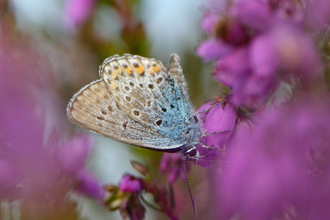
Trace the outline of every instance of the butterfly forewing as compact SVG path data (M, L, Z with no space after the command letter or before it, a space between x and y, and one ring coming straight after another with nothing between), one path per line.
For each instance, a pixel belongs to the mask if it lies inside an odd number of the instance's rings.
M165 151L179 148L183 143L177 142L173 143L173 140L163 136L152 129L148 129L142 124L136 121L124 112L122 110L122 106L118 105L114 100L107 84L102 79L91 83L80 90L70 101L67 109L68 117L73 123L86 129L110 138L126 143L142 147Z

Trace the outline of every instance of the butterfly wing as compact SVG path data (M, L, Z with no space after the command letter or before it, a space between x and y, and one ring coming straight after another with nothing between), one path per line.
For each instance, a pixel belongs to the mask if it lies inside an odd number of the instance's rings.
M186 122L190 116L190 108L189 103L181 87L163 65L160 61L127 54L122 57L114 56L106 59L100 67L100 75L108 86L110 91L114 98L114 100L123 112L133 120L140 123L148 129L154 131L162 137L170 140L170 145L182 145L186 143L184 135L187 128Z
M141 147L164 151L178 151L180 147L183 143L178 142L174 144L172 140L158 133L156 130L150 129L132 118L124 112L123 113L122 108L116 101L115 103L114 98L110 92L109 87L102 79L95 81L81 89L70 101L67 108L68 119L75 124L83 128L113 139L126 143Z
M184 77L182 68L180 64L180 58L177 54L173 53L174 54L171 54L168 66L168 74L172 76L177 85L180 87L184 94L187 100L188 100L188 96L187 91L188 91L187 86L187 84Z

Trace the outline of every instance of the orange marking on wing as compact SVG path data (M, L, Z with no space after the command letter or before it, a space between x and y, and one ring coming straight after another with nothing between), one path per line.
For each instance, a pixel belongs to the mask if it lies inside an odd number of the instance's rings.
M159 70L159 65L158 64L152 68L155 70L153 71L158 72Z
M114 80L118 78L118 77L117 73L113 72L112 72L111 76Z
M128 67L127 68L126 66L125 71L127 74L132 74L132 69Z
M116 72L118 72L116 73L122 75L123 73L123 69L118 65L120 64L116 65L118 64L113 64L112 67L115 71Z
M140 65L137 67L133 69L140 75L144 72L144 67L141 65Z
M118 85L114 82L112 80L111 85L114 90L116 90L118 87Z

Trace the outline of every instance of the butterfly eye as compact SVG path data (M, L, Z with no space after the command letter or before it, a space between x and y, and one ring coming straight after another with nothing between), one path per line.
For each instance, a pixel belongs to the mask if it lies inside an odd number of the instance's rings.
M194 147L192 148L191 148L185 151L184 154L189 157L192 158L196 157L196 156L198 153L197 149Z

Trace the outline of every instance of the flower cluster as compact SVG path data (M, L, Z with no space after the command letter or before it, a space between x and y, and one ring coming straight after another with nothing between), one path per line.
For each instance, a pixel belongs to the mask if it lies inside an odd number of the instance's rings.
M63 18L63 21L66 27L72 29L80 28L86 21L88 19L92 12L96 3L95 0L67 0L65 6Z
M212 177L219 188L217 197L220 201L221 213L229 218L238 213L246 219L267 219L274 217L281 219L289 212L294 209L301 219L326 219L330 213L325 207L330 204L329 191L326 186L330 183L329 175L330 165L330 145L329 141L330 129L330 100L326 99L321 102L305 97L304 99L284 107L275 109L259 119L255 126L245 129L237 130L234 140L228 144L228 148L226 160L231 162L222 173Z
M65 136L63 125L59 122L64 121L54 106L58 105L56 95L48 88L52 88L50 76L42 64L43 58L29 47L23 48L19 46L14 46L5 33L0 40L1 55L0 64L1 68L0 81L0 172L0 201L19 201L21 209L21 214L32 219L49 219L53 211L58 212L63 206L67 207L68 201L65 196L71 191L79 192L101 202L103 195L103 190L95 177L85 166L86 161L92 146L91 140L83 135L76 136L69 140ZM1 26L1 32L6 33L5 28ZM29 57L37 58L35 60Z
M258 108L267 101L270 96L275 92L281 82L284 82L293 84L293 78L303 84L310 83L320 77L319 70L320 61L314 44L310 38L304 31L308 24L304 16L303 6L299 1L291 0L264 1L254 0L241 0L237 1L228 1L229 5L226 12L210 11L205 15L202 21L202 27L205 32L210 35L210 39L200 44L196 53L206 61L217 60L217 68L215 72L215 77L222 83L232 89L232 103L236 106L244 105L250 108Z
M329 1L261 0L228 0L225 11L211 10L207 11L200 26L210 39L200 44L195 52L206 61L216 61L215 79L231 89L231 94L221 100L205 103L199 110L203 132L201 139L202 145L197 147L206 159L201 165L208 165L208 159L227 161L225 165L221 164L215 166L210 177L210 189L213 193L211 209L213 214L222 219L327 219L330 214L328 207L330 203L329 194L330 146L329 142L330 130L330 101L322 71L326 72L327 63L323 64L321 58L328 56L317 49L315 45L329 44L328 33L329 13L330 5ZM211 1L215 9L217 1Z
M236 110L234 108L229 102L222 100L216 100L205 103L198 111L200 114L199 116L201 120L202 124L201 128L206 137L201 137L201 143L203 146L197 144L197 148L201 156L200 160L198 161L200 165L205 166L210 165L213 161L218 160L223 157L225 152L226 144L230 139L236 126L237 116Z
M146 167L136 162L131 162L132 166L140 173L145 177L143 178L138 178L128 174L124 175L119 184L119 186L111 185L104 186L106 191L104 204L109 210L113 211L118 209L123 219L130 218L128 219L140 220L144 219L146 210L142 203L142 202L149 207L164 213L171 219L174 220L178 219L173 204L171 204L172 199L168 196L170 195L162 184L153 178ZM142 195L144 193L151 193L157 206L157 207L147 202Z

